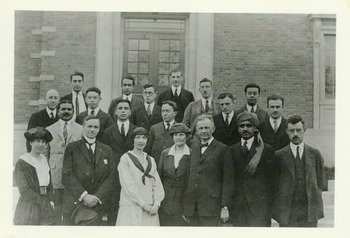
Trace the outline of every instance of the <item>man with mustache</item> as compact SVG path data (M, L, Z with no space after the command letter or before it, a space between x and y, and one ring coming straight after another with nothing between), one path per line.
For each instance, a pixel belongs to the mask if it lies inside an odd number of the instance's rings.
M322 156L318 150L305 144L303 140L305 129L304 121L300 116L296 115L290 117L287 122L287 133L290 139L290 144L280 150L276 151L275 154L279 168L278 180L276 193L274 201L274 213L277 221L281 227L317 227L318 219L324 218L323 208L322 193L324 174L323 165L324 161Z
M244 90L247 103L241 108L237 111L237 115L245 111L256 114L259 120L259 123L263 123L269 116L267 112L258 106L258 99L259 101L261 91L260 86L254 83L250 83L246 85Z
M287 133L287 119L283 118L284 97L274 94L267 97L267 106L269 115L269 119L260 124L259 128L263 141L273 147L275 151L276 151L288 145L290 141Z
M63 160L64 152L68 143L82 139L82 126L78 124L72 119L74 112L74 108L72 102L67 100L62 100L58 105L58 111L59 121L46 128L51 134L53 138L50 143L49 158L49 163L50 167L51 177L53 188L53 201L55 205L56 217L56 224L58 225L62 224L62 210L64 187L62 183L62 172Z

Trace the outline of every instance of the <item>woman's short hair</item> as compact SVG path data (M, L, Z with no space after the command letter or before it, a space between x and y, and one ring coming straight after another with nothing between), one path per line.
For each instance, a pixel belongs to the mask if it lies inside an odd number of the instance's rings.
M31 142L35 140L36 139L44 139L48 144L51 140L52 141L53 138L50 132L43 127L36 127L29 129L26 133L25 131L24 135L28 142Z
M148 139L148 133L146 129L142 127L136 127L133 131L131 137L132 135L132 139L135 139L136 135L143 135L147 137Z

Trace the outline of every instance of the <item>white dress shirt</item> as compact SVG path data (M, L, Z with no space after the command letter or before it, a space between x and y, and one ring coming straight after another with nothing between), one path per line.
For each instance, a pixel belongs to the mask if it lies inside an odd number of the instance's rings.
M94 138L92 139L85 136L84 137L84 138L88 143L86 143L85 143L88 149L90 148L90 145L88 144L89 143L92 144L91 147L91 148L94 154L95 152L96 143L96 138Z
M175 120L173 120L169 122L170 123L170 126L169 127L171 127L174 124ZM167 122L163 121L164 127L165 127L165 129L168 129L167 127ZM169 129L171 129L169 128Z
M77 112L75 106L76 108L76 99L77 93L74 91L72 91L72 102L74 106L75 109L74 114L75 115L77 115L82 112L86 111L86 108L84 99L82 91L81 90L78 94L79 106L79 112Z
M271 117L269 117L269 121L272 128L274 129L275 123L274 125L274 120L277 120L277 130L279 128L281 123L282 117L277 118L279 119L274 119Z
M181 85L177 87L174 87L172 84L171 87L173 95L175 95L175 91L177 88L177 95L180 95L181 91Z
M98 113L100 109L99 108L98 106L97 108L93 109L94 111L94 112L95 117ZM92 109L88 108L88 115L92 115L91 114Z
M202 155L208 147L209 147L211 143L214 139L214 137L210 137L212 138L210 139L206 142L204 143L208 143L208 146L206 147L202 147L201 150ZM204 144L203 141L202 144Z
M47 107L46 106L46 111L49 117L51 118L51 113L53 113L53 116L55 119L57 111L56 109L52 110L51 110Z
M247 147L249 151L251 147L254 140L254 136L252 137L251 138L247 140ZM242 137L241 140L241 146L243 146L245 141Z
M132 93L128 95L123 94L122 98L125 100L129 100L131 102L133 96Z
M59 119L60 126L62 131L63 131L65 123L67 122L67 135L70 129L70 124L72 120L68 121L65 121L61 119Z
M304 150L304 142L300 143L302 144L296 145L291 142L290 141L290 146L294 157L296 158L297 156L297 146L299 146L299 154L301 160Z
M180 161L184 154L185 155L190 155L190 151L189 147L185 144L182 150L176 150L176 146L174 145L171 147L168 153L170 155L174 156L174 165L175 169L178 168L179 164Z
M201 99L202 101L202 106L205 111L206 100L207 102L208 100L209 108L212 108L213 98L211 97L207 99L203 98Z
M149 106L150 104L151 115L153 113L153 109L155 104L154 102L149 104L145 102L144 105L147 113L148 104Z
M232 112L228 114L228 121L230 125L232 119L234 115L234 111L232 111ZM226 119L227 114L226 113L222 113L222 115L225 122Z
M129 120L128 120L124 122L119 121L121 120L117 120L117 122L118 128L120 133L121 131L121 127L123 123L124 125L125 136L127 135L129 130L130 124Z
M247 104L246 103L246 108L249 113L251 112L251 110L252 106L251 106ZM256 113L257 107L257 105L254 105L253 107L254 113Z

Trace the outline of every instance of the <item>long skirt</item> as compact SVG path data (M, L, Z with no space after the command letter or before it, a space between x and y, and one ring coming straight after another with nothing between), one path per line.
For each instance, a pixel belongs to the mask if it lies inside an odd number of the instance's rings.
M116 225L119 226L159 226L159 221L158 214L152 216L147 212L143 210L140 206L136 205L123 205L119 207L119 208Z

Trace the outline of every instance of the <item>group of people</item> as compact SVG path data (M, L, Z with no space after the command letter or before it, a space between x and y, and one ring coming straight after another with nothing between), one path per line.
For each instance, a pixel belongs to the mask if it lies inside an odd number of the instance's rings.
M45 99L48 107L31 115L26 134L28 152L20 157L15 166L14 177L20 192L20 197L14 216L14 223L18 225L96 225L211 226L227 225L240 226L271 226L271 219L275 219L282 227L316 227L318 220L323 217L323 207L321 194L323 185L323 158L318 150L307 145L302 141L306 127L304 121L299 115L283 118L284 97L274 94L267 97L267 111L258 106L261 90L257 83L246 84L244 91L247 103L240 109L234 111L235 99L231 93L222 93L214 100L212 81L204 77L199 84L200 99L195 101L192 93L183 88L183 73L179 70L172 70L169 75L170 87L158 95L155 85L147 84L143 86L143 100L133 94L135 79L130 76L123 77L121 82L122 96L112 100L107 114L100 109L101 91L96 87L92 87L83 92L84 74L75 71L70 78L73 92L61 98L55 89L48 90Z

